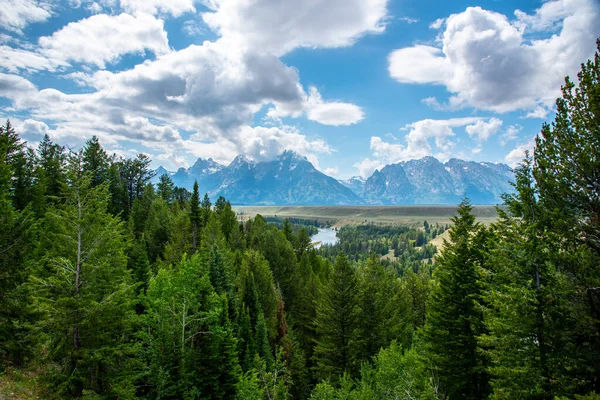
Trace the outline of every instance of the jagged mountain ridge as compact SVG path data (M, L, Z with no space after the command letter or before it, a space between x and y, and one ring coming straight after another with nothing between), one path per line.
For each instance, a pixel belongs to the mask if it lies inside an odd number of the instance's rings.
M362 199L335 179L324 174L316 169L306 158L291 151L285 151L275 160L260 162L254 162L241 155L235 158L229 165L225 166L219 164L210 159L206 160L200 159L189 169L180 168L177 172L171 175L174 184L191 190L195 180L197 181L201 192L207 192L212 199L222 195L234 204L243 205L345 205L365 204Z
M390 205L395 204L457 204L466 195L473 204L498 204L502 202L500 195L506 192L512 192L513 188L510 184L514 177L511 169L507 165L452 159L443 164L434 157L427 157L417 160L411 160L385 166L381 171L375 171L371 177L365 182L361 196L368 204Z
M513 191L509 182L513 179L512 170L507 165L454 159L442 163L432 156L388 165L376 171L367 179L356 177L338 181L317 170L306 158L291 151L285 151L276 160L255 162L241 155L237 157L226 167L210 159L199 159L188 169L182 168L171 174L161 167L156 170L155 182L163 173L168 173L176 185L191 190L194 182L198 181L200 191L208 193L211 199L223 195L234 204L261 205L352 205L371 204L375 205L442 204L457 204L465 194L475 204L501 204L500 194Z

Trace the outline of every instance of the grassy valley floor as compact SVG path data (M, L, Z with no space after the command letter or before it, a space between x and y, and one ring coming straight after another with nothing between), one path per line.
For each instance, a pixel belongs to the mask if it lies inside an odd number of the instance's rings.
M450 218L456 214L457 206L429 206L417 205L415 206L234 206L233 209L241 220L245 220L259 214L265 216L294 217L308 219L316 219L323 222L330 221L337 226L371 223L410 225L421 224L426 220L430 223L436 223L447 224L451 223ZM473 211L479 221L487 225L498 218L495 206L474 206Z

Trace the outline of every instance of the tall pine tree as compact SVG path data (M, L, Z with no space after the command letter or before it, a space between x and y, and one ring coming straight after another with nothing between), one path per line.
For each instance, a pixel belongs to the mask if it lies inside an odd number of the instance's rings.
M358 370L357 355L357 340L358 318L357 277L356 272L344 254L340 254L336 259L331 277L323 288L316 307L316 314L315 323L317 338L314 351L315 364L315 371L319 379L329 379L337 383L344 373L356 374Z
M133 286L129 274L125 252L126 243L121 221L107 212L109 197L106 183L92 188L91 176L83 171L82 153L74 153L69 156L68 179L63 194L65 201L60 207L47 213L40 250L44 256L36 277L32 282L35 302L41 315L39 323L42 332L46 332L49 345L50 379L55 391L62 397L79 397L85 392L117 397L130 395L132 390L128 361L132 355L133 350L129 341L134 320Z
M481 295L478 269L481 263L481 254L474 240L483 228L475 219L470 203L465 198L460 204L457 210L458 215L452 218L453 226L450 230L450 241L445 241L443 250L436 260L435 278L437 282L432 292L428 306L424 334L427 346L427 355L438 375L442 391L450 398L481 399L487 397L488 387L488 378L485 369L486 361L477 350L477 336L482 333L482 316L478 306Z

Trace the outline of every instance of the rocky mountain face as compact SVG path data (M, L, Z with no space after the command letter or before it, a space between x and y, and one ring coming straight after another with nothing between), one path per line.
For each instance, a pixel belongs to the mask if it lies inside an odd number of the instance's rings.
M426 157L419 160L414 160L388 165L373 174L366 182L361 193L361 197L370 204L456 204L466 195L473 204L498 204L502 202L500 194L513 191L510 182L513 178L512 170L506 165L450 159L447 163L442 163L434 157Z
M263 162L254 162L243 156L238 156L227 166L220 165L212 160L204 160L200 159L188 170L181 168L171 176L175 185L191 190L196 179L201 192L207 192L212 199L222 195L234 204L243 205L345 205L365 204L363 200L351 190L341 184L336 180L320 172L305 158L291 151L286 151L275 160ZM158 173L155 179L159 177Z
M306 158L291 151L285 151L275 161L255 162L239 155L227 167L212 160L198 159L194 165L188 169L182 168L171 174L161 167L156 170L155 182L163 173L169 173L175 185L191 190L194 182L198 181L200 191L208 193L212 199L222 195L237 205L353 205L369 204L378 205L439 204L457 204L465 195L475 204L501 204L500 194L513 191L509 182L514 179L512 171L507 165L452 159L443 164L433 156L392 164L374 172L367 180L357 177L338 181L317 170Z
M358 176L354 176L349 179L345 180L338 180L338 182L350 189L356 194L360 196L362 193L366 179L362 177Z

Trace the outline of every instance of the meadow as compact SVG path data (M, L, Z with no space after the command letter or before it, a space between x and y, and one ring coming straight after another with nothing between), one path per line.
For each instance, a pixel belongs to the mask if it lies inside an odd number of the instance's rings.
M407 206L232 206L233 209L241 220L245 220L259 214L265 216L294 217L308 219L314 219L324 222L330 221L336 226L372 223L410 225L421 224L426 220L430 223L450 224L452 216L456 214L457 206L421 205L412 206ZM473 206L473 212L479 221L487 225L498 218L495 206Z

